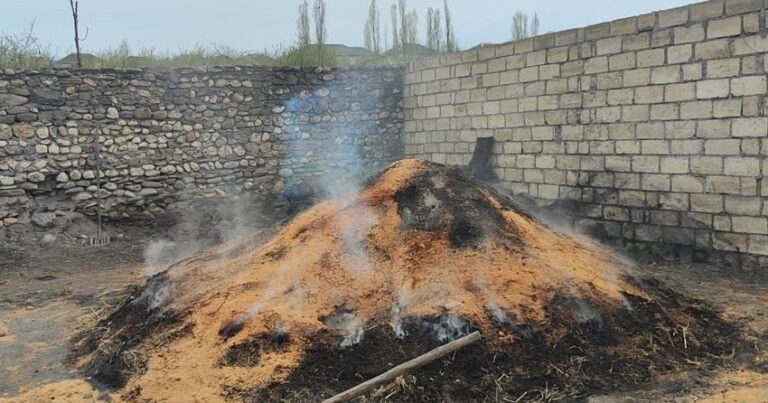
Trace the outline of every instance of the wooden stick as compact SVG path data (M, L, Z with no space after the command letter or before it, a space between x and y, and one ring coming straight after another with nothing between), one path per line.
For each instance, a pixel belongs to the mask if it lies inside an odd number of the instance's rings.
M323 403L335 403L348 401L369 391L380 385L391 383L394 379L413 370L423 366L451 353L474 343L481 339L480 332L476 331L468 335L436 348L422 355L395 367L373 378L354 387L323 401Z

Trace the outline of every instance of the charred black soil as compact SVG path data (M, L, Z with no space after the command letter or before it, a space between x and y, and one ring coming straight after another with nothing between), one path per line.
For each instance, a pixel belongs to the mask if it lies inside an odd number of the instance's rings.
M234 345L229 348L227 352L219 361L219 365L223 366L244 367L252 367L258 364L262 354L278 351L284 351L291 341L290 333L284 330L278 330L270 333L263 333L255 335L243 342Z
M562 293L551 302L546 319L540 323L516 323L513 317L497 312L488 312L494 331L486 331L481 342L422 368L398 381L369 395L369 399L382 400L387 397L396 401L475 401L508 399L512 401L549 400L578 400L594 393L632 389L651 382L656 376L680 370L707 370L737 363L739 353L750 349L737 328L700 300L685 298L654 279L643 280L643 290L654 298L648 299L626 293L626 308L613 315L605 314L586 300ZM399 338L389 325L379 325L367 330L362 342L348 348L339 348L339 337L329 332L315 334L303 360L282 383L246 390L227 387L231 399L258 402L282 400L295 401L319 401L360 383L444 343L445 334L454 337L471 332L475 326L462 318L443 317L409 318L403 325L405 336ZM243 354L261 354L261 348L237 350ZM236 360L247 361L246 357L239 356Z
M83 357L89 358L80 368L85 375L99 384L114 388L119 388L125 385L131 377L143 373L146 368L146 358L142 349L148 348L147 342L156 347L164 344L191 331L191 327L183 323L183 313L168 309L164 309L160 300L168 287L166 274L160 274L150 278L142 287L135 287L129 296L111 312L108 317L98 322L93 328L76 334L71 341L74 347L68 360L73 364Z

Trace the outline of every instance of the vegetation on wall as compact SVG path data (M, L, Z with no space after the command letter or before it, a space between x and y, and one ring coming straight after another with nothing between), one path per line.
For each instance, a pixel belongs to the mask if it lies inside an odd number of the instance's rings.
M31 68L38 68L52 65L54 61L54 54L50 45L41 43L34 34L35 23L33 21L27 29L18 34L4 34L0 35L0 68L18 68L22 67Z
M325 0L304 0L299 4L296 28L296 41L289 45L277 45L271 50L248 52L222 44L200 45L175 51L159 51L152 49L133 49L125 40L118 47L82 53L81 57L73 54L57 62L56 53L51 45L42 43L34 34L34 22L21 34L0 34L0 68L29 69L48 67L117 68L135 68L146 67L169 68L187 66L244 65L264 65L268 66L289 65L313 65L336 66L349 64L390 66L404 64L425 56L441 52L454 52L459 50L455 36L451 11L447 0L443 0L442 9L429 7L423 20L426 36L422 42L419 37L419 17L417 11L409 8L407 0L399 0L389 8L391 23L383 26L385 32L382 37L381 14L376 0L370 0L368 12L363 31L364 44L367 52L361 50L352 57L338 54L339 45L327 45L326 6ZM524 13L518 11L513 18L513 40L521 39L538 33L539 21L536 15L531 19ZM76 36L76 48L84 38ZM73 2L73 14L76 9L77 2ZM73 21L77 28L77 17Z

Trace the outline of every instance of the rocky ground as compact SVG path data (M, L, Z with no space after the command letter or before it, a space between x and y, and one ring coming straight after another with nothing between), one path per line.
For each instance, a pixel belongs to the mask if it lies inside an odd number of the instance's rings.
M82 237L96 230L88 218L72 216L61 219L49 228L27 227L5 232L0 247L0 400L17 401L107 401L110 397L108 391L93 388L66 363L69 350L68 340L75 331L102 318L111 306L124 297L126 286L140 282L145 274L145 252L157 246L160 239L170 240L179 254L186 253L183 246L202 247L206 244L181 236L179 229L162 220L112 226L107 229L113 237L112 243L104 247L83 246ZM642 401L691 402L696 401L731 401L753 402L768 401L768 377L765 373L768 345L768 285L765 276L721 270L717 267L698 265L668 265L644 264L637 271L656 276L682 293L707 300L749 331L758 353L758 367L724 367L716 372L701 372L692 363L691 370L659 381L639 391L591 397L593 402Z

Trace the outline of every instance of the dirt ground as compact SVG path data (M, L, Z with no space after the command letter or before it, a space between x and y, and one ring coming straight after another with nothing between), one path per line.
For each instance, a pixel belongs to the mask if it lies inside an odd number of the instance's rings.
M109 391L93 386L65 363L69 349L68 340L79 328L96 322L108 309L125 295L127 286L141 282L144 275L144 251L152 242L167 236L163 222L140 223L112 228L113 242L104 248L83 246L79 237L59 234L55 242L43 243L44 231L29 231L0 239L0 360L0 401L110 401ZM768 275L720 270L716 267L704 265L664 264L643 264L636 269L641 273L654 275L682 293L708 301L746 329L753 338L764 373L742 368L725 368L719 372L703 374L695 369L662 379L638 391L590 397L591 402L768 402L768 375L765 371L768 355Z

